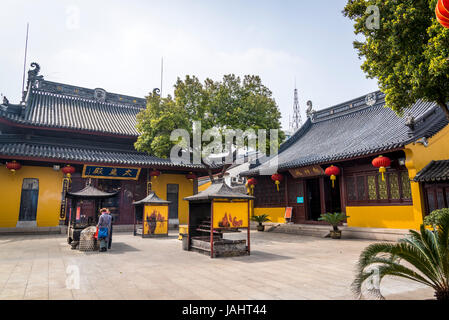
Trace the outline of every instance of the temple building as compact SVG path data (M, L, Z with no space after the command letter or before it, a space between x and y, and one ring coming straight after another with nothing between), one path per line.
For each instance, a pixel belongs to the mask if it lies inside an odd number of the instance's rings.
M292 222L299 224L321 224L320 215L327 212L344 212L350 217L346 220L348 227L390 228L397 229L418 229L425 215L438 208L449 207L449 126L443 111L434 103L418 101L404 113L404 117L399 117L390 109L385 107L385 96L379 91L320 111L307 110L308 118L305 124L280 147L276 165L268 165L268 160L253 166L241 175L255 178L254 194L256 198L254 205L254 214L268 214L273 222L283 223L286 208L292 208ZM279 192L274 181L278 181Z
M45 80L39 73L39 64L33 63L28 75L27 87L19 104L12 104L5 98L0 108L0 231L22 228L57 230L61 224L65 224L72 213L78 220L96 217L98 210L91 201L82 201L73 213L70 202L66 196L66 192L77 192L88 184L104 192L117 192L116 196L101 204L111 210L116 225L132 226L134 222L133 201L142 200L152 189L160 198L170 201L169 218L172 224L187 223L188 211L188 202L183 199L196 193L197 176L207 174L203 165L175 165L168 159L162 159L134 150L134 143L139 135L136 129L136 115L147 106L145 99L107 92L102 89L89 89Z

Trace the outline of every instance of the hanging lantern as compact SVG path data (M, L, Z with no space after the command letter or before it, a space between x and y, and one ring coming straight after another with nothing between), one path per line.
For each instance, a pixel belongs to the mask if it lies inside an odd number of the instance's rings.
M247 181L247 186L248 186L252 189L256 188L255 187L256 184L257 186L257 180L254 178L252 178Z
M157 170L153 170L151 171L150 171L149 175L151 176L149 177L154 177L156 178L161 175L161 172Z
M435 9L437 20L443 27L448 28L449 28L449 0L439 0Z
M16 171L21 169L21 164L17 162L14 160L11 162L7 162L6 165L7 169L9 169L14 175Z
M275 182L278 193L279 191L279 187L280 183L283 179L283 175L276 173L271 176L271 179Z
M387 157L380 155L380 156L376 158L372 161L372 165L380 169L379 170L379 171L382 175L382 181L385 181L385 178L386 168L390 166L391 164L391 160Z
M70 180L72 174L75 173L76 169L73 167L69 165L66 165L63 169L62 167L62 172L66 175L69 180Z
M330 167L326 168L325 173L328 176L330 176L330 180L332 181L332 188L334 188L335 184L335 180L336 180L338 175L340 175L340 170L338 167L331 165Z
M197 178L196 174L195 174L191 172L190 173L186 175L186 178L189 180L193 180Z

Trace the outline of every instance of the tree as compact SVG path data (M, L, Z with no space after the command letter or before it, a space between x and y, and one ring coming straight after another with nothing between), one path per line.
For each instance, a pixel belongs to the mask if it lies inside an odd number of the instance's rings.
M181 141L171 141L170 136L172 131L176 129L185 129L190 135L189 147L193 147L193 121L201 121L201 137L206 130L214 129L222 133L226 130L242 130L275 129L279 130L279 143L283 141L285 137L284 133L280 130L280 112L270 90L262 84L261 79L257 76L248 75L241 79L232 74L224 76L222 81L214 81L208 78L202 84L196 76L186 76L185 80L178 79L175 85L174 97L168 96L162 99L155 91L147 97L147 108L137 115L137 129L140 134L135 144L137 150L147 152L155 156L165 158L169 157L172 147ZM225 151L231 152L232 146L221 141L221 145ZM200 147L204 148L210 141L203 141ZM209 164L204 163L209 169L209 174L213 182L213 180ZM269 149L269 137L267 137L266 149ZM228 166L223 166L223 174Z
M343 14L354 21L355 34L363 36L364 41L354 41L354 47L358 52L359 58L364 58L361 68L366 73L368 78L377 78L381 91L386 95L386 106L401 114L410 106L419 99L426 101L436 102L443 110L449 120L449 109L447 103L449 99L449 30L440 25L436 19L435 14L436 0L349 0L344 9ZM377 26L371 23L376 10L379 10L379 22Z
M368 246L360 255L356 277L352 285L353 291L360 296L362 292L362 284L373 277L377 269L378 282L376 286L369 288L371 292L376 293L380 296L380 282L386 276L393 276L408 279L428 286L434 289L435 293L435 297L439 300L449 300L449 213L445 212L438 221L437 228L433 231L426 229L425 225L421 225L419 233L410 229L410 234L408 238L403 239L397 243L379 243Z

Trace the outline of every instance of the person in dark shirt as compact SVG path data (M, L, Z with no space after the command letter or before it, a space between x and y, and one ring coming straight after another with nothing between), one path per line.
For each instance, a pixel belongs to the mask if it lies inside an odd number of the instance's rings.
M110 225L109 229L108 240L108 249L111 249L112 240L113 226L113 221L114 219L110 211L109 210L107 211L108 213L111 217Z
M100 240L100 252L108 251L107 250L107 246L108 246L111 223L112 218L110 214L108 214L109 210L106 208L102 208L100 211L101 215L98 222L97 227L99 229L98 236L98 240Z

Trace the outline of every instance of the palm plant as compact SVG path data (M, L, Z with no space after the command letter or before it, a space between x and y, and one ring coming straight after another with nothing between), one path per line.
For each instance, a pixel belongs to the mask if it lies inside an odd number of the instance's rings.
M318 220L327 222L329 224L333 227L333 231L337 232L338 230L339 232L338 225L347 218L350 218L344 213L324 213L326 214L322 214L320 218L318 218Z
M271 221L268 214L262 214L260 215L255 215L251 217L251 221L252 220L259 223L257 229L258 227L258 231L262 231L264 230L264 226L262 224L263 222L267 222Z
M369 246L361 253L358 264L356 277L352 284L353 291L361 298L362 296L362 284L373 276L375 271L377 271L378 281L378 285L369 289L370 292L382 297L380 293L380 282L386 276L391 276L405 278L428 286L434 289L436 300L449 300L449 213L444 213L439 219L436 230L432 231L426 229L424 223L420 228L420 232L410 230L410 235L406 238L401 240L397 243L383 243L373 244ZM412 267L405 266L402 262L404 261Z
M252 220L259 223L260 226L263 222L267 222L271 221L268 214L263 214L261 215L255 215L251 217Z

